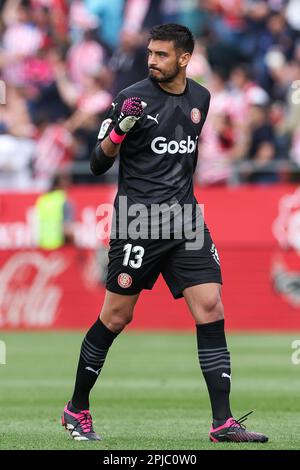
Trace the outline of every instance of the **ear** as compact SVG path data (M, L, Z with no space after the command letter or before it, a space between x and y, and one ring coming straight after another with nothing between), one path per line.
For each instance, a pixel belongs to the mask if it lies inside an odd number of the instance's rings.
M179 58L179 66L182 67L186 67L188 64L190 60L191 56L191 54L187 52L182 54L181 54Z

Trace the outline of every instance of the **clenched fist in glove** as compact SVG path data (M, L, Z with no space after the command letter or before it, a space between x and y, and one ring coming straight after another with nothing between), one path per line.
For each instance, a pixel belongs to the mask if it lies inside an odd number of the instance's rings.
M124 139L127 133L132 129L135 124L143 115L143 105L141 99L137 97L132 97L126 99L123 103L117 125L114 128L109 135L112 142L116 144L120 144Z

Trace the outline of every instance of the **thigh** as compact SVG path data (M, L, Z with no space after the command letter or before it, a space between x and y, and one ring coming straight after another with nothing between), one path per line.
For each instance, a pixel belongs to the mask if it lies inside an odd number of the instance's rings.
M186 240L182 240L172 251L169 256L162 272L164 278L175 299L183 296L184 289L192 286L211 283L222 284L222 279L219 256L217 250L207 227L205 225L204 233L203 246L191 250L186 248Z

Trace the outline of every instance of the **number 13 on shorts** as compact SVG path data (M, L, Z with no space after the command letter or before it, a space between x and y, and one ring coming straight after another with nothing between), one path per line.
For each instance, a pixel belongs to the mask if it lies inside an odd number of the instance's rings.
M141 267L145 250L142 246L131 246L133 245L129 243L124 246L123 250L125 253L123 261L123 266L129 266L135 269L137 269ZM134 259L129 259L132 258Z

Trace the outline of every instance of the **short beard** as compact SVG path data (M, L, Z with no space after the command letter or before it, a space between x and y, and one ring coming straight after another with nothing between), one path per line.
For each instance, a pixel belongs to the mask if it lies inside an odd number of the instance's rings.
M180 69L178 65L175 70L171 73L160 78L158 77L152 76L149 72L149 77L153 82L158 83L167 83L172 81L176 78L179 73Z

